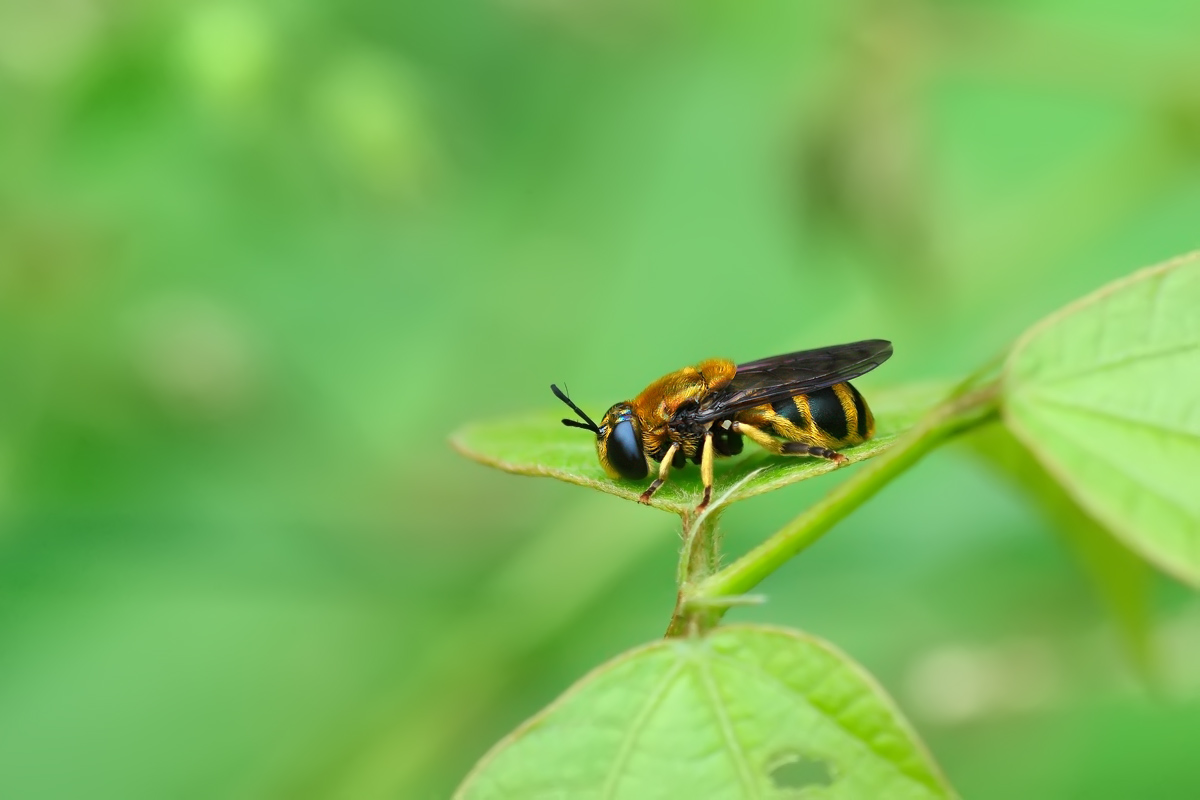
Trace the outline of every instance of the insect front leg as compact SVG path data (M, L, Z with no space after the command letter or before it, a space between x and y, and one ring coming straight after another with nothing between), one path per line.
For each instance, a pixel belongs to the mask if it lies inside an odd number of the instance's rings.
M652 482L645 492L640 495L638 501L644 504L649 504L650 500L653 495L667 479L672 463L674 457L679 448L678 443L673 443L663 457L660 465L658 477Z

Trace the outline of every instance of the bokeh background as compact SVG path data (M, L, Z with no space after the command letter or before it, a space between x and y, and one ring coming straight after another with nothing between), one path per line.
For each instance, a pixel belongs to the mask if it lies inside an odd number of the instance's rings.
M556 407L548 383L567 383L582 406L600 411L665 372L708 356L747 359L860 338L892 338L897 355L862 388L960 376L994 356L1039 317L1115 277L1198 246L1200 231L1200 5L1187 0L801 3L658 0L499 0L445 3L0 1L0 796L8 798L442 798L489 745L603 659L661 635L671 612L677 536L671 516L568 485L495 473L455 455L446 437L463 422ZM929 457L763 587L772 602L730 616L804 627L835 642L877 674L918 726L957 787L969 798L1194 797L1200 784L1200 603L1164 578L1153 583L1158 679L1139 683L1087 574L1021 493L959 447ZM726 515L728 549L742 552L842 478L831 476L745 503Z

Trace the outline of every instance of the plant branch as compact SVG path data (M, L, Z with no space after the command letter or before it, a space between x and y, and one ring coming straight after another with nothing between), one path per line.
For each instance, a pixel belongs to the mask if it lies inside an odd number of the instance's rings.
M815 505L803 512L761 544L729 566L693 584L680 583L680 599L674 618L690 616L690 610L706 609L712 615L711 624L715 623L731 603L727 600L743 595L780 567L789 559L815 542L838 522L929 452L956 435L989 421L997 415L999 406L999 384L995 382L949 400L933 410L921 422L886 451L864 465L858 472Z
M677 573L677 603L665 636L671 637L703 632L717 623L722 612L712 613L715 608L741 602L756 602L756 600L721 598L707 604L692 602L692 591L696 585L716 573L720 566L719 539L717 532L717 522L721 513L741 487L762 470L754 470L730 487L697 516L687 513L681 514L683 527L682 536L683 541Z
M697 607L689 605L690 590L705 579L716 572L719 562L716 537L716 524L719 512L704 512L693 520L689 514L681 515L683 524L682 544L677 574L678 593L676 606L666 633L667 638L697 633L712 625L703 625L703 618L712 615L700 611Z

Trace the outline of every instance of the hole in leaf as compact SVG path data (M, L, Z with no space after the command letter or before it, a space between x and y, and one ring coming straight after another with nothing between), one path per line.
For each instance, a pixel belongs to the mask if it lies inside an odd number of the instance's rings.
M769 776L774 784L779 789L793 792L807 788L826 787L833 783L833 772L825 760L813 759L796 754L789 754L775 759L776 765L769 770Z

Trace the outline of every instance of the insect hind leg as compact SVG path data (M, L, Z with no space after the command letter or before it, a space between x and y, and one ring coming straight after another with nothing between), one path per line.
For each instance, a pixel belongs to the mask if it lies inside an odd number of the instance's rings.
M810 455L832 461L840 465L848 462L848 458L842 454L824 447L816 446L793 441L782 442L781 453L785 455Z
M733 421L729 429L732 433L744 435L753 441L760 447L774 454L783 454L783 443L764 430L744 422Z
M773 437L767 432L761 429L743 422L734 421L729 429L734 433L739 433L745 435L765 450L778 455L801 456L813 456L832 461L839 465L848 463L847 457L827 448L794 441L782 441Z

